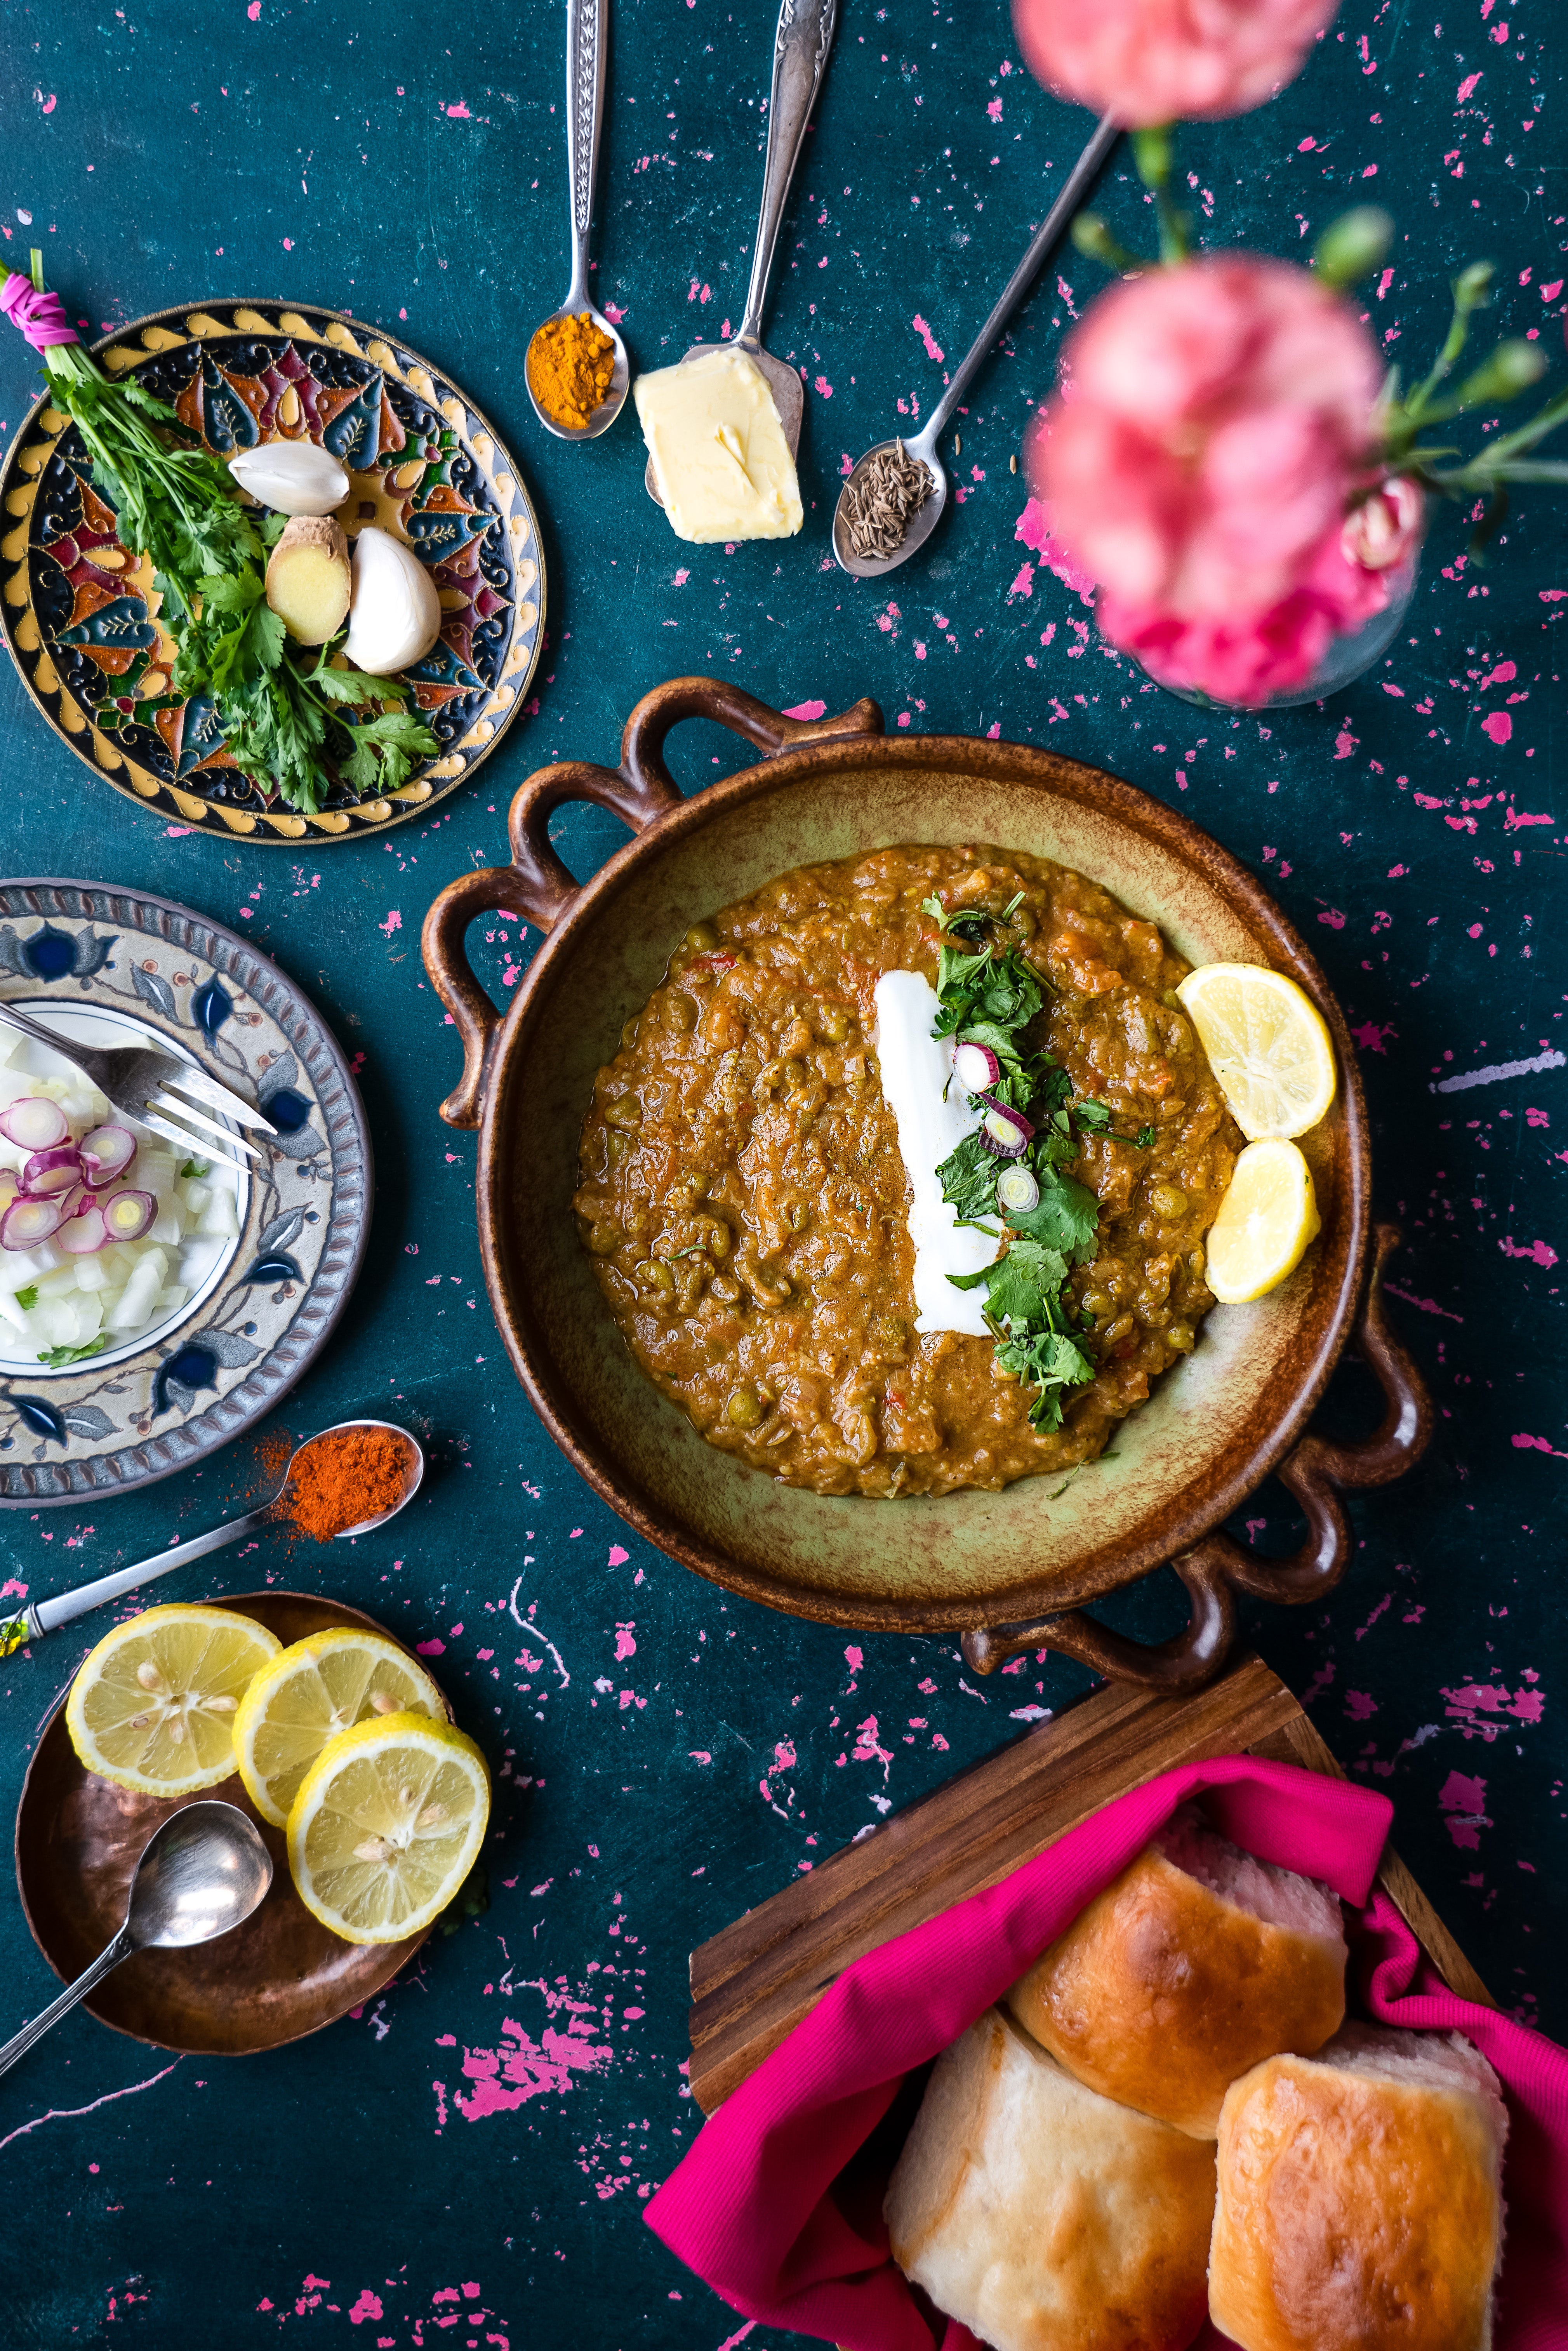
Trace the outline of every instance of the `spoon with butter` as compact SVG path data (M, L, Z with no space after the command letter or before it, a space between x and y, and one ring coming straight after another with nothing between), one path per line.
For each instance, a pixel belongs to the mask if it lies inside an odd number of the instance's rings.
M936 451L941 436L1004 326L1030 288L1042 263L1066 230L1120 132L1118 119L1109 114L1102 119L974 342L953 374L923 431L913 439L888 439L864 453L842 486L834 513L831 545L841 567L859 579L882 577L908 560L935 531L948 501L948 479ZM875 551L857 552L851 537L851 517L862 504L870 509ZM923 466L927 480L923 488L917 473Z
M540 323L530 344L558 319L587 318L613 344L613 366L607 394L583 427L564 426L543 407L534 392L530 368L525 362L525 377L538 419L553 436L578 443L597 438L613 424L625 401L630 381L627 352L618 331L589 299L589 246L605 78L609 0L567 0L567 81L566 131L572 251L571 281L563 304Z
M783 0L776 33L762 197L745 312L737 333L725 342L695 344L684 356L681 366L708 359L708 354L743 353L766 381L791 463L797 458L804 408L800 371L766 351L760 339L762 319L786 204L810 115L820 94L837 22L838 0ZM649 496L663 506L652 455L644 475ZM737 458L737 435L732 428L727 452L747 475L744 454Z

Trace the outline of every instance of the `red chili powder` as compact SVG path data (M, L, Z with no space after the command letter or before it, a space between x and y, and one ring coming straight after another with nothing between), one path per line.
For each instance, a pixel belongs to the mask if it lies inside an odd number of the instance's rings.
M392 1432L380 1428L350 1428L326 1434L309 1443L298 1456L288 1499L288 1516L302 1531L319 1541L327 1541L351 1528L391 1510L402 1499L407 1480L407 1449Z

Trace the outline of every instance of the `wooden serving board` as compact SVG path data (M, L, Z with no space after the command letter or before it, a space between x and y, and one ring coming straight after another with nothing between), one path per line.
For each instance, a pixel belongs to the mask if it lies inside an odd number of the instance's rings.
M811 2008L842 1970L859 1958L971 1895L995 1885L1107 1802L1179 1765L1240 1750L1343 1777L1339 1765L1291 1693L1256 1655L1244 1655L1207 1691L1174 1700L1123 1686L1107 1686L896 1815L721 1931L691 1955L691 2089L710 2115ZM1405 1917L1427 1955L1457 1995L1490 2006L1497 2005L1409 1872L1391 1848L1385 1851L1377 1881Z

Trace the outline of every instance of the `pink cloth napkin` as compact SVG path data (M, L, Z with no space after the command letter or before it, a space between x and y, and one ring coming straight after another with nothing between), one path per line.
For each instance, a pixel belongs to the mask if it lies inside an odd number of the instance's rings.
M645 2209L649 2224L675 2254L746 2316L862 2351L933 2351L934 2333L889 2254L881 2200L894 2148L839 2179L889 2110L906 2074L936 2056L1001 1995L1188 1797L1202 1793L1219 1830L1257 1856L1326 1881L1343 1896L1364 2012L1390 2024L1465 2032L1502 2079L1511 2118L1505 2181L1510 2211L1495 2351L1568 2351L1568 2053L1511 2019L1455 1998L1427 1967L1405 1920L1373 1883L1393 1812L1387 1799L1364 1788L1292 1767L1236 1755L1177 1769L1108 1805L995 1888L968 1899L856 1962L708 2123L681 2164ZM969 2331L949 2320L940 2351L977 2351ZM1208 2325L1197 2351L1225 2341Z

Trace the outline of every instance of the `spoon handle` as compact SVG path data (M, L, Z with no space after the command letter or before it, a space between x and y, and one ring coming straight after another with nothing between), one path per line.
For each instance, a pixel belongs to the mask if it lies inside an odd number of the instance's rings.
M839 0L782 0L776 36L762 198L745 315L736 340L743 345L759 340L764 308L786 201L811 111L819 96L836 27Z
M0 2074L6 2070L37 2043L38 2040L125 1958L130 1955L131 1947L126 1928L122 1928L101 1953L52 2003L0 2048Z
M1102 119L976 340L955 371L940 402L929 419L921 438L934 447L979 367L998 337L1005 323L1028 292L1042 263L1064 233L1087 193L1092 181L1120 134L1120 122L1109 113Z
M10 1655L17 1648L187 1562L226 1545L270 1522L274 1506L269 1503L235 1520L74 1590L40 1601L0 1622L0 1658Z
M567 0L567 81L566 130L572 236L572 280L567 308L588 304L589 247L605 75L609 0Z

